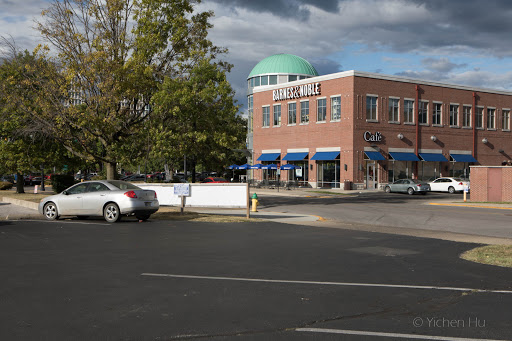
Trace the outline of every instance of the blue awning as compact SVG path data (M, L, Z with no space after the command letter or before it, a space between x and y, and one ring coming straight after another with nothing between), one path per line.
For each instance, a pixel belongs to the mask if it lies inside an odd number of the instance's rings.
M390 156L396 161L420 161L416 154L407 152L389 152Z
M265 153L267 154L263 154L256 160L259 161L274 161L278 159L280 155L280 153Z
M338 157L340 153L339 151L334 151L336 152L316 152L316 153L311 159L311 160L324 161L334 160Z
M476 163L478 162L472 155L468 154L450 154L451 158L456 162L463 162Z
M380 152L374 151L364 151L364 152L370 160L377 160L375 161L385 160L385 158Z
M252 165L248 168L251 169L261 169L262 165L263 164L254 164L256 165Z
M297 152L293 153L287 153L283 159L283 160L288 161L301 161L305 159L308 155L310 153L306 152Z
M419 155L423 160L424 161L432 161L437 162L435 161L444 162L448 162L448 161L444 155L440 153L419 153Z
M242 165L241 165L237 167L237 169L242 170L244 170L249 169L250 165L246 164Z
M234 164L227 167L229 169L238 169L238 165Z

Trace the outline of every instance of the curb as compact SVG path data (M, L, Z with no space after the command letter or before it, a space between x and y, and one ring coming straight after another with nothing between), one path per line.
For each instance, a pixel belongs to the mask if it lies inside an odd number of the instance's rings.
M429 205L446 206L464 207L481 208L496 209L500 209L511 210L512 208L512 207L489 206L483 205L469 204L441 203L429 203Z
M27 208L32 209L37 211L38 209L39 204L37 203L23 200L10 198L8 197L3 197L3 202L4 202Z

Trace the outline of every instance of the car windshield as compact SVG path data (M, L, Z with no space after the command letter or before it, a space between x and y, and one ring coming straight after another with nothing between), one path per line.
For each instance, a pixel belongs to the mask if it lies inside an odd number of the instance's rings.
M116 180L111 180L107 182L118 188L122 190L131 189L140 189L140 188L130 183L124 181Z

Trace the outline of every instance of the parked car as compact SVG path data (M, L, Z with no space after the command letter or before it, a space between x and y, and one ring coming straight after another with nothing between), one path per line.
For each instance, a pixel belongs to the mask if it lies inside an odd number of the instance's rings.
M424 195L430 190L430 186L427 182L422 182L416 179L400 179L388 185L384 188L386 193L395 192L402 192L410 194L408 195L412 195L415 193L420 193Z
M15 183L14 176L10 175L2 175L4 176L0 176L0 182L9 182L14 184Z
M201 182L203 183L230 183L225 178L215 177L208 177Z
M138 220L146 220L159 209L159 202L155 191L142 189L130 183L118 180L99 180L97 181L88 181L73 185L59 194L50 196L43 198L39 204L39 212L44 215L47 220L55 220L62 216L76 216L85 218L89 216L103 216L106 221L111 223L119 221L123 215L135 215Z
M136 182L143 182L146 180L146 176L143 174L134 174L127 176L121 179L121 180L125 181Z
M432 191L445 192L452 194L456 192L462 192L465 186L469 187L469 182L459 178L446 177L442 177L435 180L429 183Z
M24 182L25 186L27 186L40 185L41 183L42 178L41 175L34 175L30 174L32 175L26 175L24 178Z

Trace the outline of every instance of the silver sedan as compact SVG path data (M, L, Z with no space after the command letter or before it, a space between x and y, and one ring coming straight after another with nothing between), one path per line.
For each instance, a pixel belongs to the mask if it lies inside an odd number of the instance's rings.
M50 196L43 198L39 204L39 212L44 215L46 219L51 220L57 219L61 216L76 216L80 217L97 216L103 216L107 222L116 222L120 219L122 215L135 215L138 220L146 220L159 209L159 202L155 191L142 189L128 182L117 180L100 180L98 181L88 181L77 184L65 190L59 194Z
M389 184L385 188L385 193L396 192L402 192L407 193L410 195L417 193L426 194L430 189L430 185L427 183L419 181L415 179L401 179Z

